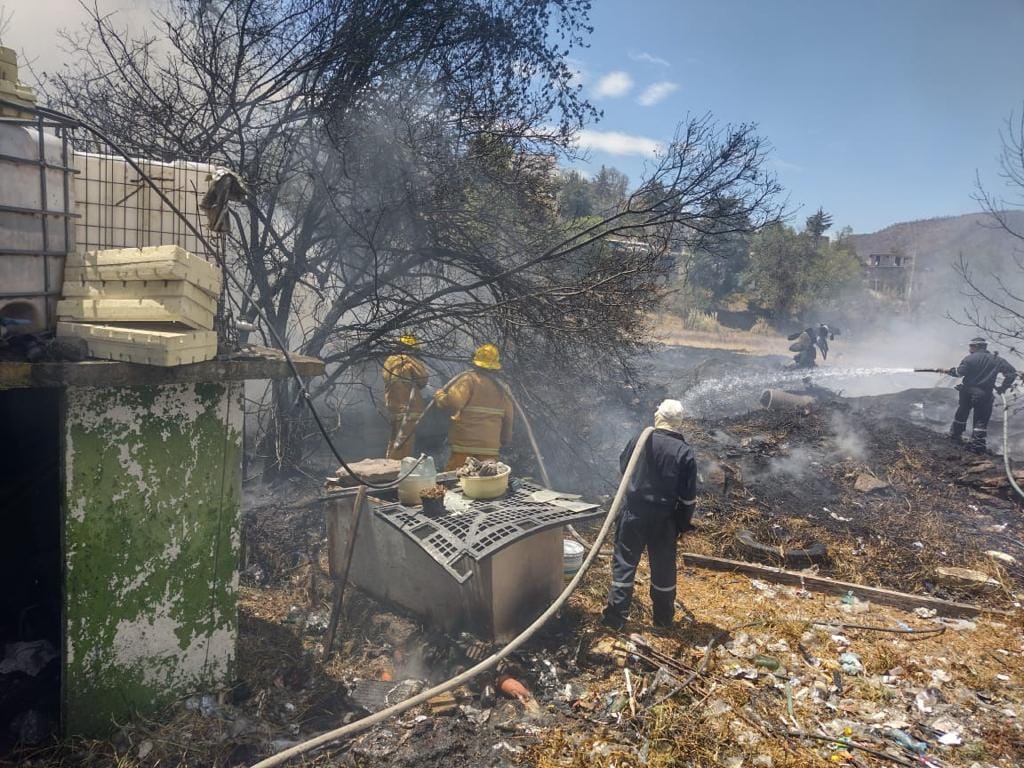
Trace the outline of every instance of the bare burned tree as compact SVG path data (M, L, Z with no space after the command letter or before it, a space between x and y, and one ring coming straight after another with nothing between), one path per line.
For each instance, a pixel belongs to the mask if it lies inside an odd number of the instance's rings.
M995 226L1011 236L1018 244L1008 255L1014 268L1008 269L1006 264L980 273L967 256L961 254L956 268L962 279L968 304L964 311L965 324L976 328L1016 354L1024 352L1020 345L1024 333L1024 231L1015 223L1013 214L1024 209L1024 109L1018 114L1011 114L1001 131L1000 175L1009 193L1004 195L997 194L984 186L979 176L977 181L975 198Z
M94 11L89 30L71 37L78 64L46 85L50 101L99 125L133 151L163 159L214 160L246 178L252 194L235 210L228 257L257 305L298 351L326 359L329 375L314 383L317 397L337 396L365 379L366 369L391 351L396 335L414 328L431 360L440 362L461 356L477 341L496 341L503 347L512 381L531 392L527 399L559 427L570 413L555 401L576 383L622 380L630 358L644 343L647 317L659 306L673 255L704 240L776 220L778 184L764 169L766 146L750 125L721 129L708 117L687 120L639 188L606 216L566 221L556 212L557 156L571 151L573 134L595 112L580 96L564 57L588 32L584 0L443 1L436 3L340 0L227 0L199 3L177 0L161 21L161 35L136 41L116 27L115 20ZM289 383L276 384L264 449L273 466L300 461L301 415ZM247 297L236 296L240 318L252 322L258 313Z

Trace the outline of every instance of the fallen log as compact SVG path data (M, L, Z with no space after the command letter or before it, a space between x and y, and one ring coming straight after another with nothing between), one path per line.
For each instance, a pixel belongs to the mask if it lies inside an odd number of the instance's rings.
M971 617L986 614L1011 617L1015 613L1010 611L916 595L881 588L834 580L819 576L791 571L775 567L690 553L682 553L684 565L714 570L740 573L783 585L800 586L810 591L841 595L852 593L859 598L907 610L922 607L935 609L939 615L954 617Z

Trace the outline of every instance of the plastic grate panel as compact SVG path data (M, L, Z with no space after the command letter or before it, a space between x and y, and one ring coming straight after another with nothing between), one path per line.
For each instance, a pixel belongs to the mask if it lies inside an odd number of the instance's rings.
M472 572L466 569L466 556L479 561L522 538L542 530L596 516L603 512L596 503L581 513L530 500L530 495L542 487L526 481L514 481L506 496L496 500L470 501L468 510L431 517L423 515L419 507L407 507L397 502L376 506L374 513L405 534L461 583L468 579Z

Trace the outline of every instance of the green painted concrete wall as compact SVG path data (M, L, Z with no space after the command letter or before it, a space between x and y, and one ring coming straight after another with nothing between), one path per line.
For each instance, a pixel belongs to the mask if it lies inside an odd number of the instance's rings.
M63 700L63 724L66 734L102 734L134 713L151 711L182 696L220 689L231 681L236 639L242 415L242 384L200 383L158 386L67 388L62 421L65 479L63 538L65 557Z

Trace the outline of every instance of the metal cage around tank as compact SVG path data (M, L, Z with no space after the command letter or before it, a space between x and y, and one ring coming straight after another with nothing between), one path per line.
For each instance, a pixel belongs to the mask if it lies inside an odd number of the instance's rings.
M70 117L0 99L0 315L20 321L21 330L53 331L68 253L174 244L217 264L223 239L211 231L200 205L215 169L211 164L182 160L167 161L145 158L130 158Z

